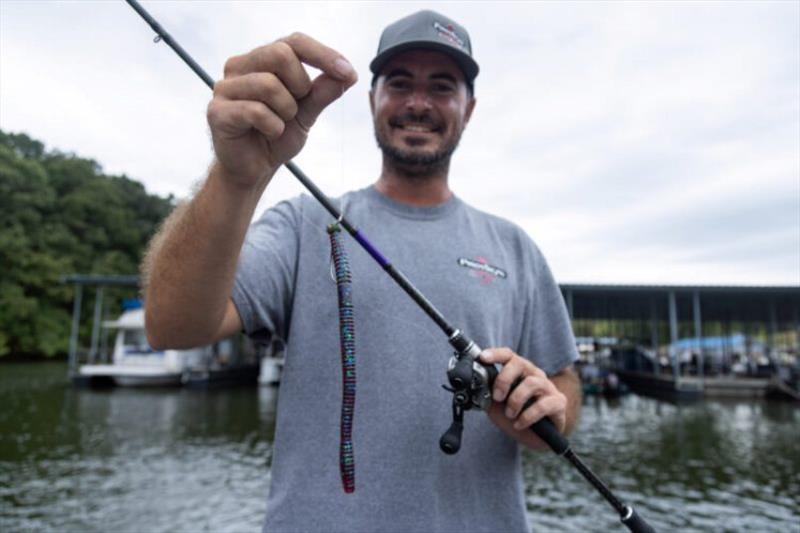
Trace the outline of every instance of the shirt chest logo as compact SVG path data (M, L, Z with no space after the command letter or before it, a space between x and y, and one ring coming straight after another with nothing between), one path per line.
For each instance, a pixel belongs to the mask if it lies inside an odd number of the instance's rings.
M489 263L486 258L478 256L474 259L470 259L461 257L457 260L457 264L462 267L466 268L470 270L470 275L480 280L481 283L488 284L500 279L507 279L507 273L502 269Z

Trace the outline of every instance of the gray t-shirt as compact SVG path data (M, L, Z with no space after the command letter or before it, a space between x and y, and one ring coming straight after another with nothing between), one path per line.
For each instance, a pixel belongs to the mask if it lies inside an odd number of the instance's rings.
M518 445L493 425L483 412L466 412L461 452L451 457L439 451L438 440L451 423L451 394L442 389L448 359L453 352L444 334L349 235L343 238L353 274L352 289L355 319L357 392L353 428L356 492L344 494L339 472L339 446L342 385L336 286L331 274L330 247L326 227L333 219L312 197L300 196L269 209L249 230L240 258L233 297L247 333L256 336L278 335L287 341L287 353L280 386L270 489L264 531L387 532L444 531L528 531ZM421 208L398 204L370 187L343 196L345 216L458 328L482 347L508 346L552 375L572 363L577 355L565 304L542 255L524 231L506 220L480 212L454 197L438 207Z

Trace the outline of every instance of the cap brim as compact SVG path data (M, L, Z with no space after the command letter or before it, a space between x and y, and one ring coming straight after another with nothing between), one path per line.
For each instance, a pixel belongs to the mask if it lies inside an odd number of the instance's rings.
M448 55L458 64L465 76L467 82L472 82L479 73L479 66L470 56L456 48L438 42L426 41L413 41L398 44L383 51L372 60L370 64L370 69L372 73L378 75L387 62L395 55L401 52L413 49L421 49L437 51Z

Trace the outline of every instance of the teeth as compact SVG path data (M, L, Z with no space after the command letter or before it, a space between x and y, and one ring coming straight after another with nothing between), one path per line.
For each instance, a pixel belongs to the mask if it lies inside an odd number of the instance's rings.
M429 127L421 126L410 125L406 125L402 128L407 131L418 132L430 132L433 130Z

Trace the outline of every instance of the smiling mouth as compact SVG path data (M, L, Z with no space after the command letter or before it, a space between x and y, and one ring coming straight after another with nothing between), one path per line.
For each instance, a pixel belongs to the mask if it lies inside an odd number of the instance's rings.
M440 128L433 124L427 121L412 121L390 120L390 126L394 129L410 133L436 133L440 131Z
M438 130L429 126L413 125L405 125L398 128L402 130L415 133L431 133Z

